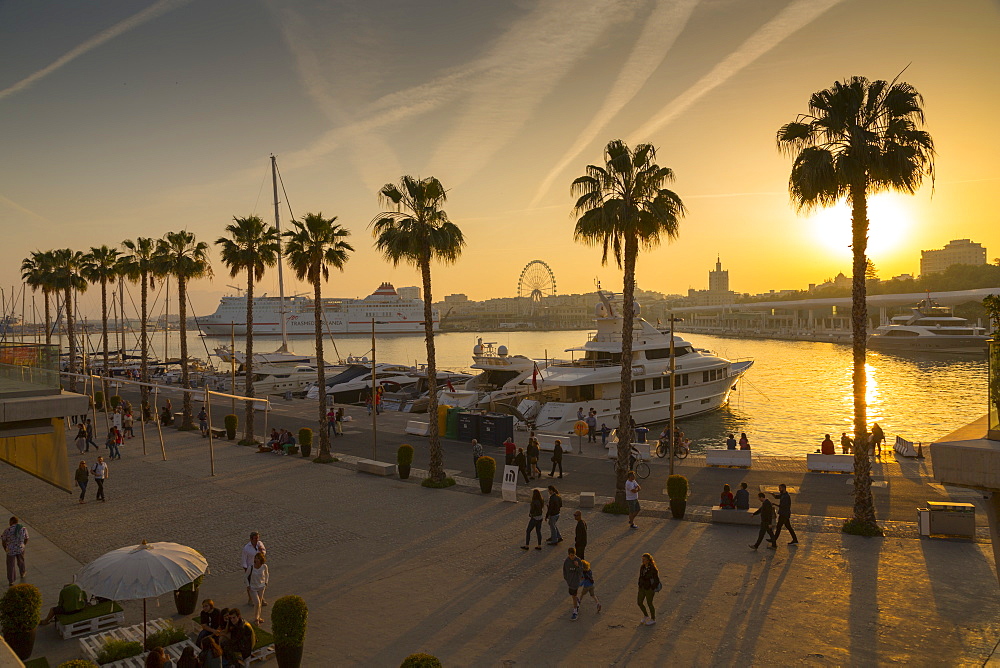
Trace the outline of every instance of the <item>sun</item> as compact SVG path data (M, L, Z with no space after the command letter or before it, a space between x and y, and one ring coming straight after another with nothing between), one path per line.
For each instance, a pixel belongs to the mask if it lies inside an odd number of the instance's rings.
M882 193L869 197L868 202L869 236L867 256L877 258L898 251L913 227L914 221L904 197L891 193ZM818 210L808 217L816 239L827 249L839 257L851 258L851 208L844 199L834 206Z

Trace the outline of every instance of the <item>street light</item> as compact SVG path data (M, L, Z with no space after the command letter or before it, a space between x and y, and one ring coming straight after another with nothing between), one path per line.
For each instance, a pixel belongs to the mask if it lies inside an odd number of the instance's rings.
M675 365L674 332L674 323L683 321L683 318L679 318L675 317L671 314L669 318L670 328L670 342L669 346L670 366L670 390L669 395L670 405L669 442L670 446L668 455L669 457L669 470L670 476L674 474L675 420Z

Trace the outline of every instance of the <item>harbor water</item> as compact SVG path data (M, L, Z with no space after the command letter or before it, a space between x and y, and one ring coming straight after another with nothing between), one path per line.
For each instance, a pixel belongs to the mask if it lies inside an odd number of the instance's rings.
M682 338L729 359L754 358L755 364L733 393L729 407L713 413L684 420L680 424L696 450L723 445L727 432L746 432L754 450L763 454L798 456L815 451L827 432L838 445L841 432L852 432L853 403L851 381L852 359L850 346L837 344L774 340L726 338L686 333ZM924 354L892 354L869 351L867 367L868 423L879 422L892 443L897 434L909 440L927 444L983 416L986 411L986 357L952 357ZM587 330L571 331L510 331L479 333L449 332L436 335L437 364L441 369L468 370L477 338L507 346L509 353L536 358L570 359L566 349L586 342ZM411 335L379 335L376 340L377 360L403 364L423 364L426 358L423 336ZM350 355L371 357L371 336L343 335L325 341L325 356L330 360ZM207 351L229 343L228 337L203 337L189 333L189 356L207 359ZM295 337L290 342L291 352L310 355L315 351L312 337ZM255 337L256 352L274 351L280 344L280 337ZM169 332L169 357L178 356L178 332ZM153 346L157 355L164 356L164 334L154 334ZM92 345L99 346L99 336L94 336ZM237 336L237 350L245 348Z

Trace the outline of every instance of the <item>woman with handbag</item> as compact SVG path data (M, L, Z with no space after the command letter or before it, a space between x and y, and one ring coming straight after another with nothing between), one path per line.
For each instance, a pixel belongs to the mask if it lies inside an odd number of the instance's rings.
M521 546L521 549L528 550L530 545L530 537L532 529L536 532L537 544L535 550L541 550L541 528L543 520L543 512L544 504L539 489L534 489L532 495L529 512L529 522L526 529L525 540L525 544Z
M656 624L653 600L656 592L660 591L662 587L658 575L658 570L650 553L644 553L641 558L642 563L639 574L637 603L644 614L641 624L652 625ZM648 613L646 607L648 603Z

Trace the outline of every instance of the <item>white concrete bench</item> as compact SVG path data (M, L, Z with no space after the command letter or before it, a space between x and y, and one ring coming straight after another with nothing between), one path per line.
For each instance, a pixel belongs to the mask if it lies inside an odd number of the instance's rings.
M556 435L550 434L540 434L536 433L535 437L538 442L540 451L550 452L554 451L555 440L560 440L564 452L569 452L571 449L570 442L571 436Z
M593 508L595 505L595 492L581 492L579 499L579 508Z
M752 467L751 450L710 449L706 451L706 465L711 466L731 466L748 468Z
M723 509L719 506L713 506L711 510L711 518L712 522L746 525L759 525L760 521L759 517L753 515L754 510Z
M404 433L415 435L426 437L429 435L429 423L416 420L408 420L405 426Z
M807 456L807 470L811 472L834 473L853 473L854 469L854 456L842 454L826 455L818 453L809 453Z
M396 474L396 465L391 463L377 461L366 459L362 459L357 462L357 471L382 476L390 476Z
M650 449L651 443L634 443L632 444L638 451L638 456L639 460L647 462L652 460L652 455ZM617 459L618 455L617 448L617 443L614 448L609 447L608 450L607 458L612 460Z
M109 611L109 613L81 619L76 619L84 614L88 613L88 609L69 615L56 616L56 627L61 637L65 640L107 631L122 625L124 621L124 613L120 605L113 603L109 606L107 603L89 607L91 613L96 612L98 608ZM59 620L75 619L67 624Z

